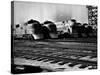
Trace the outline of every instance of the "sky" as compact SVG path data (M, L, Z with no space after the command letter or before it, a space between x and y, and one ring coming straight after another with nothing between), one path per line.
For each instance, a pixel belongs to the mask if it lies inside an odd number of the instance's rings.
M17 24L22 24L26 22L31 19L37 20L42 23L43 22L46 20L49 20L55 22L59 22L64 21L69 19L73 19L72 18L77 20L78 22L83 23L88 23L88 11L85 5L80 5L66 4L62 4L48 3L44 3L32 2L16 1L14 3L14 25Z

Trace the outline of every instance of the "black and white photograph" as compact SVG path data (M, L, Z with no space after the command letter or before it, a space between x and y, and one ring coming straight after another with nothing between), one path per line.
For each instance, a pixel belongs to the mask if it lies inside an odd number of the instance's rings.
M11 73L14 74L18 74L37 73L58 72L76 71L93 70L98 69L98 51L97 47L98 37L97 33L98 27L98 6L94 5L83 5L73 4L53 3L24 1L12 1L11 4Z

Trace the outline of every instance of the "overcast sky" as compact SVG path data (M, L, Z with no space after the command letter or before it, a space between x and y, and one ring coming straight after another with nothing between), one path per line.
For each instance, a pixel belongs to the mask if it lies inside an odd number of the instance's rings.
M28 2L17 1L15 1L14 4L14 24L22 24L27 21L31 19L34 19L39 21L42 22L46 20L50 20L56 22L67 20L73 18L74 18L78 21L82 23L87 22L88 22L88 13L87 9L85 5L77 5L61 4L45 3Z

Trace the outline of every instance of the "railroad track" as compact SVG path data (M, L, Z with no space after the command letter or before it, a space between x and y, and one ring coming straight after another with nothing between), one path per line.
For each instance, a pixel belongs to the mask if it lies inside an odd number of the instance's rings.
M15 42L13 54L14 54L14 62L15 64L26 65L39 66L43 68L49 69L53 71L61 71L78 70L93 69L97 69L97 50L96 43L92 43L92 42L87 44L85 41L85 43L81 42L83 43L77 42L59 42L61 41L53 42L49 41L45 42L41 41L33 41L35 42L29 41L25 41L19 42L21 41L17 42L19 41Z

